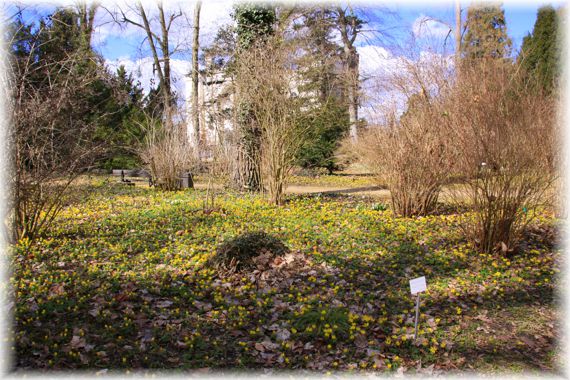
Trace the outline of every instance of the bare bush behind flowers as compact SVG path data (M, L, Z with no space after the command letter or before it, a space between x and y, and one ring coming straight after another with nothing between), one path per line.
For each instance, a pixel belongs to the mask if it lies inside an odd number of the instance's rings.
M398 92L407 99L408 110L401 117L394 107L385 109L383 117L384 123L368 129L356 148L361 157L378 179L380 184L386 184L391 192L392 207L395 213L405 217L425 215L435 211L440 191L446 181L453 166L452 153L447 143L447 132L442 126L446 121L447 116L443 105L444 95L452 84L449 78L449 62L444 59L424 60L414 61L402 61L399 70L391 75L382 87L389 88Z
M472 211L464 215L462 227L467 236L481 252L511 252L517 245L524 229L534 218L538 209L552 203L552 186L557 180L558 145L556 141L559 130L556 95L548 96L538 91L523 79L519 65L499 60L479 60L463 65L459 78L440 76L434 81L434 74L445 73L444 61L432 60L427 67L425 62L408 62L406 69L397 76L392 83L400 84L400 91L408 96L408 110L399 117L393 110L385 114L385 124L368 130L368 135L358 147L361 154L370 167L390 188L394 212L402 216L426 215L435 210L438 197L457 205L468 206ZM417 90L410 91L406 84Z
M529 84L521 79L519 67L497 61L482 61L462 69L462 75L449 98L447 107L450 115L449 137L459 153L455 166L465 177L460 186L450 187L449 197L457 203L466 203L474 210L462 226L467 235L482 252L500 251L507 252L515 248L525 227L534 219L535 213L540 207L553 205L552 186L557 178L558 145L556 141L559 125L556 109L556 98L539 92L536 88L530 89Z
M294 71L294 48L275 38L258 46L252 47L242 54L236 66L236 70L239 74L240 82L238 87L237 96L249 105L255 121L260 128L262 182L268 193L271 202L277 205L283 204L286 181L294 164L296 155L303 143L307 133L307 127L300 127L300 122L303 99L296 94L299 83Z
M94 69L90 57L81 51L69 54L55 61L37 61L33 59L40 46L33 44L27 57L7 56L10 61L9 72L4 83L9 101L9 114L11 125L8 133L10 161L13 166L9 180L9 188L11 199L9 221L11 225L12 239L33 239L49 226L64 205L70 193L70 186L77 176L91 166L103 149L93 138L97 120L91 120L85 116L91 111L88 98L97 94L93 83L104 78L103 74Z
M156 186L164 190L177 190L181 188L181 176L187 171L191 171L196 165L196 155L191 145L187 140L184 128L184 124L179 124L172 121L172 116L160 118L160 120L147 115L142 128L145 132L145 137L140 150L139 154L141 158L146 165Z

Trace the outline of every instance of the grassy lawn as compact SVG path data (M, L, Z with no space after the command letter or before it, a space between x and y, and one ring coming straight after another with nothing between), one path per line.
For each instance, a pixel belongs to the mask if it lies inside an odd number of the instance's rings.
M213 213L201 210L206 191L194 190L166 193L142 187L128 187L97 181L91 183L90 195L66 208L46 235L32 244L23 241L13 249L13 284L15 296L15 365L20 368L49 369L206 368L277 368L288 369L427 372L436 371L552 371L557 369L557 338L560 332L556 288L561 251L541 240L539 230L555 226L558 222L547 212L539 216L524 253L508 258L477 254L463 238L457 223L461 215L446 214L413 219L395 218L390 210L376 210L373 201L362 197L291 196L284 207L269 206L261 197L228 193L218 197ZM279 237L291 250L284 260L246 273L221 277L203 264L220 243L247 231L261 230ZM414 299L409 294L409 279L426 275L429 291L423 295L418 342L413 342Z
M346 187L348 188L378 186L377 180L372 176L368 175L348 174L338 174L334 175L321 175L313 177L294 175L288 180L290 185L333 187Z

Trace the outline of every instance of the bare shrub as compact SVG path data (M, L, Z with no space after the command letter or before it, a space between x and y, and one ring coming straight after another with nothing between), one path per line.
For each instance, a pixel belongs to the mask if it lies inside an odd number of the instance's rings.
M392 89L407 98L407 110L400 117L394 107L385 109L381 118L384 123L369 128L355 148L372 173L376 175L379 184L388 186L390 190L393 210L399 215L407 217L427 214L435 210L440 192L450 172L452 165L452 152L447 145L447 133L442 127L447 117L442 101L451 84L449 77L449 63L445 58L434 56L428 59L404 60L400 62L401 69L388 77L382 87Z
M235 158L237 155L237 139L232 131L224 131L223 137L219 139L218 143L213 145L211 149L212 152L211 159L208 163L208 176L225 187L230 187L232 184L232 177L237 171L237 162Z
M458 202L466 202L473 208L474 214L465 221L464 228L467 235L482 252L500 250L507 252L515 248L526 225L534 218L536 209L549 203L549 191L557 176L557 131L556 100L527 86L519 75L520 71L517 65L509 64L496 60L481 60L462 67L461 77L446 101L450 115L448 129L454 143L461 154L457 156L456 168L466 177L461 186L455 186L450 192L452 199Z
M202 210L206 215L216 210L215 202L216 196L223 192L226 187L230 186L231 176L232 172L231 157L235 157L235 151L234 146L226 142L219 142L221 143L215 146L211 149L210 158L206 164L201 167L202 171L206 176L207 184L202 204Z
M295 94L298 84L298 79L295 75L292 61L293 49L285 44L274 39L263 44L263 46L249 48L240 58L236 68L240 81L236 95L248 104L252 115L260 129L262 181L272 203L279 205L283 203L286 180L294 164L296 155L302 145L307 131L300 126L301 106L302 99Z
M56 60L33 60L41 45L31 45L27 56L8 56L10 63L6 86L8 90L9 112L11 127L8 133L12 168L9 179L12 240L28 239L32 240L48 227L65 204L69 191L70 185L79 174L91 166L94 160L102 151L102 146L98 146L92 141L96 121L85 117L91 111L89 98L97 94L93 83L103 77L104 73L99 73L84 51L70 53Z
M444 131L438 127L442 116L438 107L432 104L418 107L413 114L403 118L399 121L393 121L385 126L369 129L359 145L359 149L365 161L376 176L379 184L386 185L390 188L393 211L399 215L406 217L421 215L425 215L435 210L441 188L449 174L451 164L448 158L448 153L444 143L445 139Z
M145 137L139 155L147 167L151 175L153 183L159 188L166 190L177 190L181 188L181 177L183 173L189 171L195 166L196 156L191 145L187 140L185 134L182 130L182 126L175 124L167 118L160 121L149 116L148 115L142 128L145 132Z
M481 252L508 251L515 249L524 229L535 217L537 209L551 203L552 187L556 180L559 154L557 141L559 125L556 115L556 97L539 92L522 79L519 64L497 59L489 59L463 62L459 76L452 75L446 61L433 56L431 60L405 60L396 74L390 76L383 85L407 97L408 110L398 118L396 112L389 110L382 114L383 123L378 128L371 128L358 149L374 173L390 187L394 211L402 216L421 215L432 211L444 188L447 200L468 207L473 211L465 215L463 226L466 235Z

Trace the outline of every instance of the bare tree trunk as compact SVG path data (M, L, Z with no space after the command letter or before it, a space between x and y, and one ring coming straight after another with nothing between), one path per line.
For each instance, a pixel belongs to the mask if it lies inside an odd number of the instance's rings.
M136 5L138 15L142 20L142 25L141 23L127 17L125 13L121 10L122 16L122 21L137 26L145 31L153 59L154 69L158 74L159 85L163 98L165 110L165 120L167 124L171 124L171 119L173 111L174 99L172 94L171 83L170 57L169 34L170 28L174 20L182 15L182 12L169 14L168 21L165 16L163 7L161 2L157 3L160 28L160 33L153 31L146 12L140 1Z
M236 185L241 189L245 189L252 192L258 192L262 190L261 169L261 133L259 129L253 125L253 121L250 116L247 121L247 125L241 127L247 130L243 131L238 144L238 159Z
M200 156L201 139L200 138L200 116L198 104L198 62L199 40L199 25L201 5L201 0L196 2L194 14L194 29L192 55L192 84L193 88L192 97L192 115L194 135L194 144L197 156Z
M171 83L170 57L169 38L169 33L162 6L162 2L158 2L159 19L162 35L162 39L158 40L161 48L163 63L163 84L165 88L164 93L164 98L166 114L166 119L169 124L171 122L173 102L174 103L172 94Z
M359 57L355 48L351 46L351 47L347 53L346 51L348 64L347 66L349 82L348 87L349 119L350 127L350 137L355 143L358 139L357 127L358 119L358 112L359 100L358 96L359 84Z
M244 189L251 192L260 192L263 188L262 182L261 161L262 152L261 143L261 132L260 128L256 123L251 103L251 94L243 93L242 85L250 79L238 72L236 80L237 90L235 94L237 106L235 109L236 115L236 120L239 130L239 138L237 142L237 170L234 176L234 186L240 189Z
M358 111L359 101L358 95L359 85L359 57L354 44L356 38L358 34L358 30L356 26L357 18L351 15L353 17L347 17L346 11L340 7L337 7L336 10L338 18L338 25L343 45L343 63L346 71L347 91L349 113L350 135L353 141L356 142L358 137L357 134Z
M168 92L169 92L165 79L165 75L162 70L160 64L160 60L157 49L155 45L153 33L150 26L146 13L140 2L137 5L140 13L143 20L144 27L143 28L147 34L147 38L152 53L155 69L158 73L159 81L159 85L165 101L169 98Z
M89 6L85 3L78 3L76 7L80 22L81 41L82 47L86 49L90 49L91 44L91 40L94 26L94 18L99 5L97 2L92 2Z

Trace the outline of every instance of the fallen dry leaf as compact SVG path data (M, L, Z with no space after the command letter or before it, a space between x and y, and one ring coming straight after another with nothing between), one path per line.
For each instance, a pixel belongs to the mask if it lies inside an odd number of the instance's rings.
M368 343L368 342L365 336L363 335L358 335L355 339L355 343L358 348L363 348L367 347Z
M74 335L71 340L70 343L71 348L76 349L83 348L86 344L86 343L85 339L77 335Z
M166 300L161 300L163 301L158 301L156 304L157 307L161 308L165 308L170 307L173 303L172 301Z
M289 339L291 335L290 331L286 329L281 329L277 331L276 336L277 340L281 341L285 341Z

